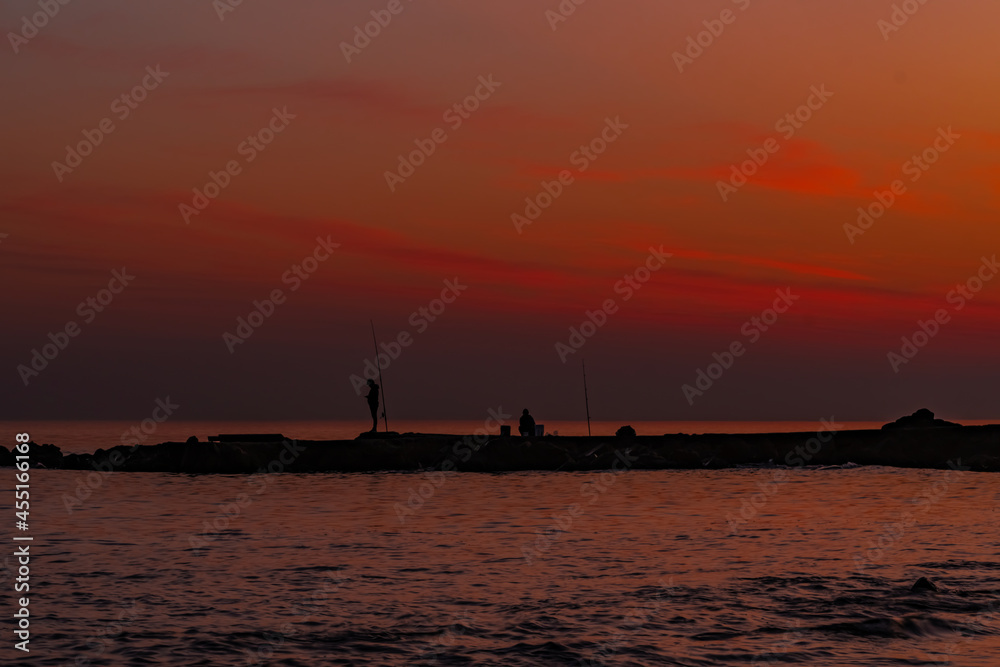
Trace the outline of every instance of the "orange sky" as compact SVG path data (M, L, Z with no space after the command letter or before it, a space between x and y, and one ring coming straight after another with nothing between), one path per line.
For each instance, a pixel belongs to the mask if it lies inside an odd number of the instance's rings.
M169 395L186 406L183 417L365 417L365 406L350 384L372 354L369 318L385 341L409 331L414 341L383 373L395 416L478 418L495 406L532 407L539 420L582 417L578 359L586 356L593 415L603 419L883 418L925 406L957 418L994 418L1000 284L989 283L959 311L945 297L999 250L1000 141L996 28L1000 7L988 0L927 3L884 39L892 2L801 3L758 0L587 2L551 27L559 2L402 0L389 15L387 2L255 1L221 14L209 2L69 3L28 39L11 38L38 9L37 2L4 2L0 23L7 40L0 75L3 91L0 267L6 286L2 418L141 417L154 397ZM801 297L692 405L681 390L735 341L750 342L740 330L786 287ZM222 336L275 288L288 300L231 354ZM953 316L912 360L894 372L887 356L941 307ZM555 346L609 297L620 307L564 365ZM21 367L71 319L82 332L25 386ZM124 265L137 278L88 324L76 310ZM898 178L906 187L888 211L851 243L845 228ZM409 315L439 296L447 278L469 286L425 331L417 332ZM316 248L318 236L341 245L295 292L281 276ZM517 230L511 218L565 170L573 179L535 221ZM673 254L627 302L615 283L645 262L650 245ZM179 208L232 160L239 170L206 208L186 220ZM437 130L446 140L392 191L385 174ZM107 118L115 127L72 172L52 166ZM723 202L718 183L767 144L766 162ZM374 10L392 18L348 63L343 49ZM271 121L275 109L294 115L261 151L239 147ZM925 172L907 164L949 129L958 136ZM574 152L601 135L609 118L627 126L591 161ZM679 71L677 53L711 27L720 33ZM459 125L447 111L479 88L482 97ZM792 136L775 123L813 102ZM146 78L146 99L129 108L119 100ZM480 78L500 84L487 94Z

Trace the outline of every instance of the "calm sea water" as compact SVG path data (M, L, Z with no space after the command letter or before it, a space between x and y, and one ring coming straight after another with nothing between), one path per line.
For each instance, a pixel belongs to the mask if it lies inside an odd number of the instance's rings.
M1000 476L983 473L857 468L787 470L788 480L775 482L775 469L598 473L276 475L268 477L114 473L91 485L88 497L67 507L67 498L87 483L84 472L32 470L32 665L94 664L467 665L1000 665ZM941 586L938 593L910 594L909 586L922 575ZM3 468L2 497L12 498L13 470Z

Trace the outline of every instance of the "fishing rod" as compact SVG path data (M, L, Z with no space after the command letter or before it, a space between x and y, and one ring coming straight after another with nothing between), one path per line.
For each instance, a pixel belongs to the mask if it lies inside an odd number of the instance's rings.
M589 399L587 391L586 374L585 367L585 363L582 358L581 360L583 371L583 377L585 397L586 415L587 419L588 431L588 436L592 435L591 434L591 429L589 407Z
M384 385L381 373L381 366L379 358L379 353L377 341L374 328L373 322L371 319L370 322L376 354L376 364L378 368L379 382L381 386L381 396L383 412L383 418L386 432L388 433L388 429L386 409L386 403Z

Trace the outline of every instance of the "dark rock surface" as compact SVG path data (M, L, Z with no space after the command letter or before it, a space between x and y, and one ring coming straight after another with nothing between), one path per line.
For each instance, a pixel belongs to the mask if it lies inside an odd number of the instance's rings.
M940 419L935 419L933 412L926 408L922 408L910 415L902 417L893 422L882 425L882 430L901 429L932 428L946 428L961 427L959 423L950 422Z
M639 469L716 469L740 466L837 466L847 464L1000 472L1000 425L937 427L951 423L935 419L927 410L900 420L905 426L879 430L838 430L827 422L820 432L743 434L669 434L661 436L560 436L524 437L399 433L365 433L355 439L335 441L252 440L253 436L206 442L169 442L146 446L119 446L89 454L71 454L64 456L56 446L31 444L31 466L62 469L147 472L251 474L261 472L350 472L452 470L476 472L498 472L536 470L569 471ZM0 448L0 462L13 459ZM929 427L906 426L914 423L933 425Z
M403 434L395 437L332 441L234 442L171 442L139 447L120 446L90 454L60 455L52 445L33 448L32 462L52 468L189 473L323 472L451 470L486 472L530 470L684 469L721 468L749 465L842 465L848 463L916 468L1000 471L1000 426L974 426L957 428L842 431L828 434L822 443L815 433L733 434L638 436L624 439L613 436L575 437L547 436L536 438L506 437L475 438L471 436Z
M396 438L400 437L400 433L393 431L366 431L359 434L356 438L358 440L384 439L391 438ZM416 434L408 433L407 435L420 435Z
M33 442L29 443L29 454L32 467L58 468L62 467L63 456L59 447L51 444L45 444L39 445Z

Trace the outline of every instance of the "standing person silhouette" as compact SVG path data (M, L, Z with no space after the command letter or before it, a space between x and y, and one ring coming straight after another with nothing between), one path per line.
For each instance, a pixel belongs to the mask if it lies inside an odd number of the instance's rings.
M519 421L519 433L523 436L534 436L535 432L535 422L533 418L529 413L528 409L524 409Z
M373 421L373 425L370 432L375 433L377 430L379 401L379 386L372 379L368 379L367 383L369 387L369 392L366 397Z

